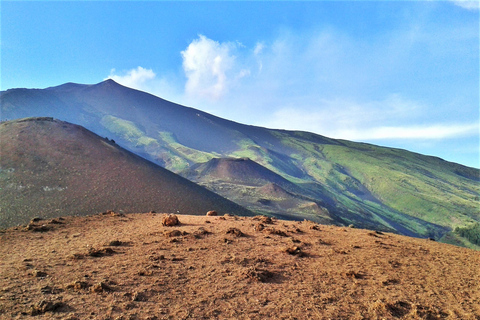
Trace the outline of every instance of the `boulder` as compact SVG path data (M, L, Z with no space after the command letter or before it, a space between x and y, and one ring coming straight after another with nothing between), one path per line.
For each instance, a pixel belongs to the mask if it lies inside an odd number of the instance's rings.
M167 226L175 226L179 224L180 223L177 216L173 214L170 214L163 216L162 221L162 225Z

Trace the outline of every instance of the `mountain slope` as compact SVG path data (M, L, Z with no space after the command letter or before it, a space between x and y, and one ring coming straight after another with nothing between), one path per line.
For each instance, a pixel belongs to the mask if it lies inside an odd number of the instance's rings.
M28 222L32 218L38 216L49 218L64 215L83 215L92 214L111 209L129 212L147 211L178 212L194 214L204 214L209 210L247 215L251 214L249 211L163 168L139 157L113 143L79 126L50 118L29 118L0 123L0 201L1 205L0 218L0 228Z
M183 171L182 174L190 179L202 181L219 180L253 186L261 186L267 183L275 183L289 189L295 189L296 185L277 174L255 162L247 158L214 158L206 162L194 165L193 165L187 170Z
M307 197L308 190L304 189L248 158L214 158L204 163L196 164L181 172L179 174L228 198L243 206L247 206L256 212L277 216L303 220L307 215L314 216L315 220L326 224L342 224L343 220L334 214L335 208L329 205L323 195L319 194L315 197Z
M369 228L394 231L407 235L440 238L455 227L468 226L480 220L479 206L480 170L402 150L327 138L311 133L269 129L245 125L219 118L201 111L175 104L146 93L124 87L110 80L94 85L67 84L42 90L13 89L2 92L0 97L2 118L14 118L30 116L52 116L82 125L102 136L108 136L124 147L175 172L184 172L199 163L205 163L214 158L248 158L294 184L302 191L301 195L339 218L335 223L348 224ZM277 206L274 211L284 217L292 217L292 211L303 217L317 221L323 218L299 205L296 209ZM253 209L258 209L256 200L248 205ZM213 189L212 183L197 181ZM227 180L224 190L234 185ZM260 199L260 193L250 199ZM229 191L224 196L231 197Z

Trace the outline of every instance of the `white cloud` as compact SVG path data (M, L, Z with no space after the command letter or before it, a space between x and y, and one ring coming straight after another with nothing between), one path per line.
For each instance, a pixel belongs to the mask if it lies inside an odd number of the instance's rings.
M128 71L126 71L124 75L116 75L116 70L112 69L107 79L111 79L125 86L141 90L145 90L145 84L151 80L155 79L156 75L151 69L146 69L140 66L139 65L136 69L132 69Z
M238 79L248 75L249 71L245 69L237 71L236 61L235 50L243 45L236 43L221 43L212 40L200 34L198 39L193 40L185 50L181 52L183 60L183 69L187 78L185 89L186 94L190 96L205 98L211 100L218 100L224 96L228 91L234 79Z
M443 20L427 15L430 11L423 9L410 16L404 16L388 28L381 28L363 37L360 29L354 32L341 26L325 25L305 30L281 28L275 37L267 39L249 39L255 42L242 44L237 41L222 42L200 35L178 51L182 59L182 66L174 66L173 74L166 75L158 68L159 80L153 70L139 67L122 74L112 71L109 77L123 84L156 94L163 98L206 111L221 117L244 123L274 128L310 131L327 136L361 141L369 140L404 139L410 143L417 143L421 140L440 145L439 139L443 139L478 136L478 123L472 123L478 116L478 73L471 78L478 61L478 20L468 19L460 22L445 24ZM478 1L451 1L450 10L455 4L468 9L478 8ZM461 10L467 17L472 13Z
M261 42L258 42L255 47L253 53L254 51L254 55L258 55L262 52L265 47L265 44Z
M398 139L433 140L446 139L475 136L479 130L479 123L467 123L465 124L433 124L418 126L379 127L360 130L340 130L337 134L344 139L353 140L377 140Z
M317 108L303 109L291 107L283 108L277 111L268 119L262 121L265 126L273 128L282 128L290 130L297 130L308 131L335 138L359 141L398 139L422 140L443 139L462 137L473 137L479 134L479 122L461 124L455 123L423 123L419 125L404 125L408 123L417 123L423 119L422 115L427 112L428 107L417 102L404 99L399 94L394 94L381 101L373 101L365 103L358 103L344 100L320 101Z
M335 138L360 140L399 139L439 139L478 134L478 124L465 123L465 118L449 118L445 112L453 104L462 112L462 108L471 108L472 102L465 100L449 101L440 92L446 92L439 87L432 98L419 93L428 81L437 79L423 70L438 70L437 65L444 64L445 60L430 62L431 55L419 55L418 50L423 49L425 30L420 38L417 28L404 27L371 41L354 38L333 29L322 29L298 35L286 30L270 41L259 41L250 48L234 41L221 43L200 35L181 52L185 77L173 83L166 78L158 79L152 70L139 67L119 76L112 70L110 78L128 86L151 92L167 99L212 113L218 116L245 123L274 128L309 131ZM440 45L434 46L429 44L428 49L438 53ZM409 98L412 93L421 102ZM167 96L164 92L176 93ZM381 94L384 98L375 101ZM162 86L170 89L161 91ZM435 33L435 39L442 38Z
M149 69L139 66L136 68L124 71L118 75L116 69L111 69L110 74L106 79L111 79L122 85L139 90L150 93L167 100L179 103L184 102L182 88L180 88L178 77L173 74L163 75L159 77L152 69Z
M480 1L478 0L453 0L454 4L463 8L470 10L480 10Z

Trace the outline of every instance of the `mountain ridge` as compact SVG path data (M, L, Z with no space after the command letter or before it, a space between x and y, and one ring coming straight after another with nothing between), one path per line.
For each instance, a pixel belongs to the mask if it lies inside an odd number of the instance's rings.
M0 95L2 117L12 118L41 115L49 115L82 125L102 136L108 136L124 147L174 172L178 173L215 158L248 158L303 189L303 195L319 204L330 204L329 212L341 218L343 224L394 231L425 237L440 239L457 226L466 226L479 221L478 202L480 170L446 161L437 157L423 155L404 150L329 138L307 132L270 129L241 124L214 116L204 112L175 104L147 93L121 86L112 80L98 84L75 88L71 84L69 90L54 88L32 92L9 90ZM301 207L282 210L281 206L276 206L272 211L260 212L273 215L282 213L283 217L317 219L317 215L306 212ZM255 208L260 195L254 195L250 208ZM224 185L224 196L228 195L228 185Z

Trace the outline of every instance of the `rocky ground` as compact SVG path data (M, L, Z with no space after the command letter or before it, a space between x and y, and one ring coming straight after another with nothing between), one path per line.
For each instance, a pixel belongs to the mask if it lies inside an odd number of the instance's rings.
M308 221L299 222L272 220L266 217L208 216L178 216L180 225L168 226L161 224L165 215L153 213L125 215L108 212L88 217L71 217L33 221L27 226L0 231L0 319L306 319L480 319L480 252L431 241L366 230L319 225Z

